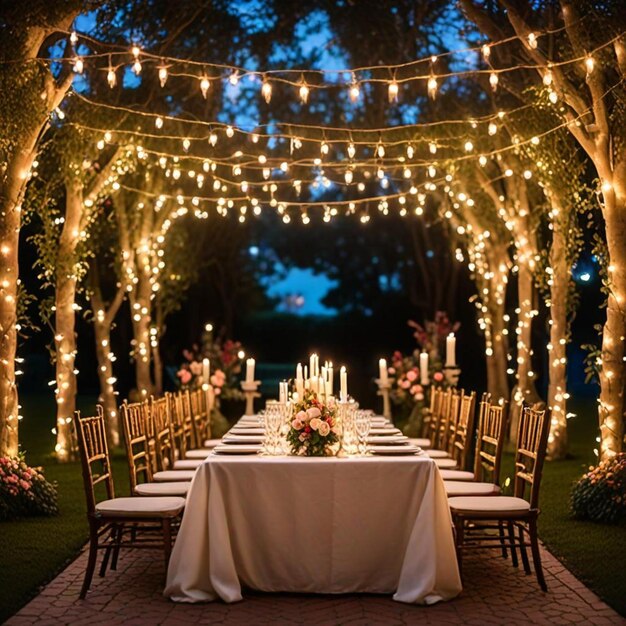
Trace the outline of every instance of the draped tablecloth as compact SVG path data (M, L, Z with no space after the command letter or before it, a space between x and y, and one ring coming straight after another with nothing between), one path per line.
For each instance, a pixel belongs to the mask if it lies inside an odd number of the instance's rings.
M389 457L321 458L210 455L198 469L190 489L184 515L169 565L165 596L180 602L223 600L231 603L242 599L242 587L271 592L342 593L361 592L393 594L395 600L410 603L430 604L455 597L462 589L455 553L449 509L443 482L433 461L425 456Z

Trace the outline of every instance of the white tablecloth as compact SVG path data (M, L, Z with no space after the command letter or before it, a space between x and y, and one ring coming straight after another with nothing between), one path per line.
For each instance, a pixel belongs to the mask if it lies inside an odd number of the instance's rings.
M454 548L449 509L443 482L432 459L425 457L308 458L212 455L198 468L189 493L185 512L169 565L165 595L175 601L192 602L218 600L233 602L242 600L242 586L269 592L348 593L352 592L391 593L396 601L429 604L455 597L462 590Z

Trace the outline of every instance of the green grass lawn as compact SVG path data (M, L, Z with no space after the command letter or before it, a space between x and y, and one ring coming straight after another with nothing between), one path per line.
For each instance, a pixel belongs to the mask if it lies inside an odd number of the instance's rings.
M21 439L29 464L44 465L46 476L59 484L59 502L61 514L54 518L36 518L0 524L0 623L14 613L77 554L87 537L87 525L80 467L79 463L59 464L50 459L49 452L54 448L54 437L50 430L54 422L54 403L51 397L22 398L24 420L22 424ZM595 404L588 402L577 405L579 416L570 421L571 459L546 464L542 485L540 535L551 551L601 597L622 614L626 616L626 580L622 573L626 559L626 528L600 525L572 520L568 512L570 486L594 460L596 425ZM118 495L128 495L128 478L124 458L119 451L115 454L113 467ZM94 398L81 398L81 408L88 414L93 408ZM504 475L511 464L508 457Z

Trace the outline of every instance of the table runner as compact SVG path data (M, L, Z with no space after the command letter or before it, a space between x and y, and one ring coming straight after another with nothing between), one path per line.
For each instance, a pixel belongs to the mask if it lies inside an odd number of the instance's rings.
M434 462L426 456L386 457L317 458L211 455L197 470L187 500L186 508L170 561L165 595L175 601L190 602L218 600L233 602L242 600L242 587L271 592L346 593L357 592L388 593L401 602L429 604L455 597L461 590L445 489Z

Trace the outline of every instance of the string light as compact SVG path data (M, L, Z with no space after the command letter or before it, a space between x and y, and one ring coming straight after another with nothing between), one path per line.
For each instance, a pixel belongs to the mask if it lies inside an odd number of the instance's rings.
M388 88L388 98L390 103L398 101L399 90L399 86L395 79L389 83Z
M305 104L308 102L309 94L309 88L305 82L304 83L304 79L302 79L299 88L299 96L302 103Z
M207 99L209 90L210 88L210 81L205 74L200 80L200 87L202 95L204 99Z
M163 66L161 66L158 70L158 76L161 88L165 87L168 77L168 72L167 67Z
M437 80L434 75L431 75L428 80L427 87L429 97L434 100L436 98L437 90Z
M265 102L269 104L271 100L272 96L272 85L266 80L268 79L264 79L262 85L262 89L261 89L263 97L265 100Z

